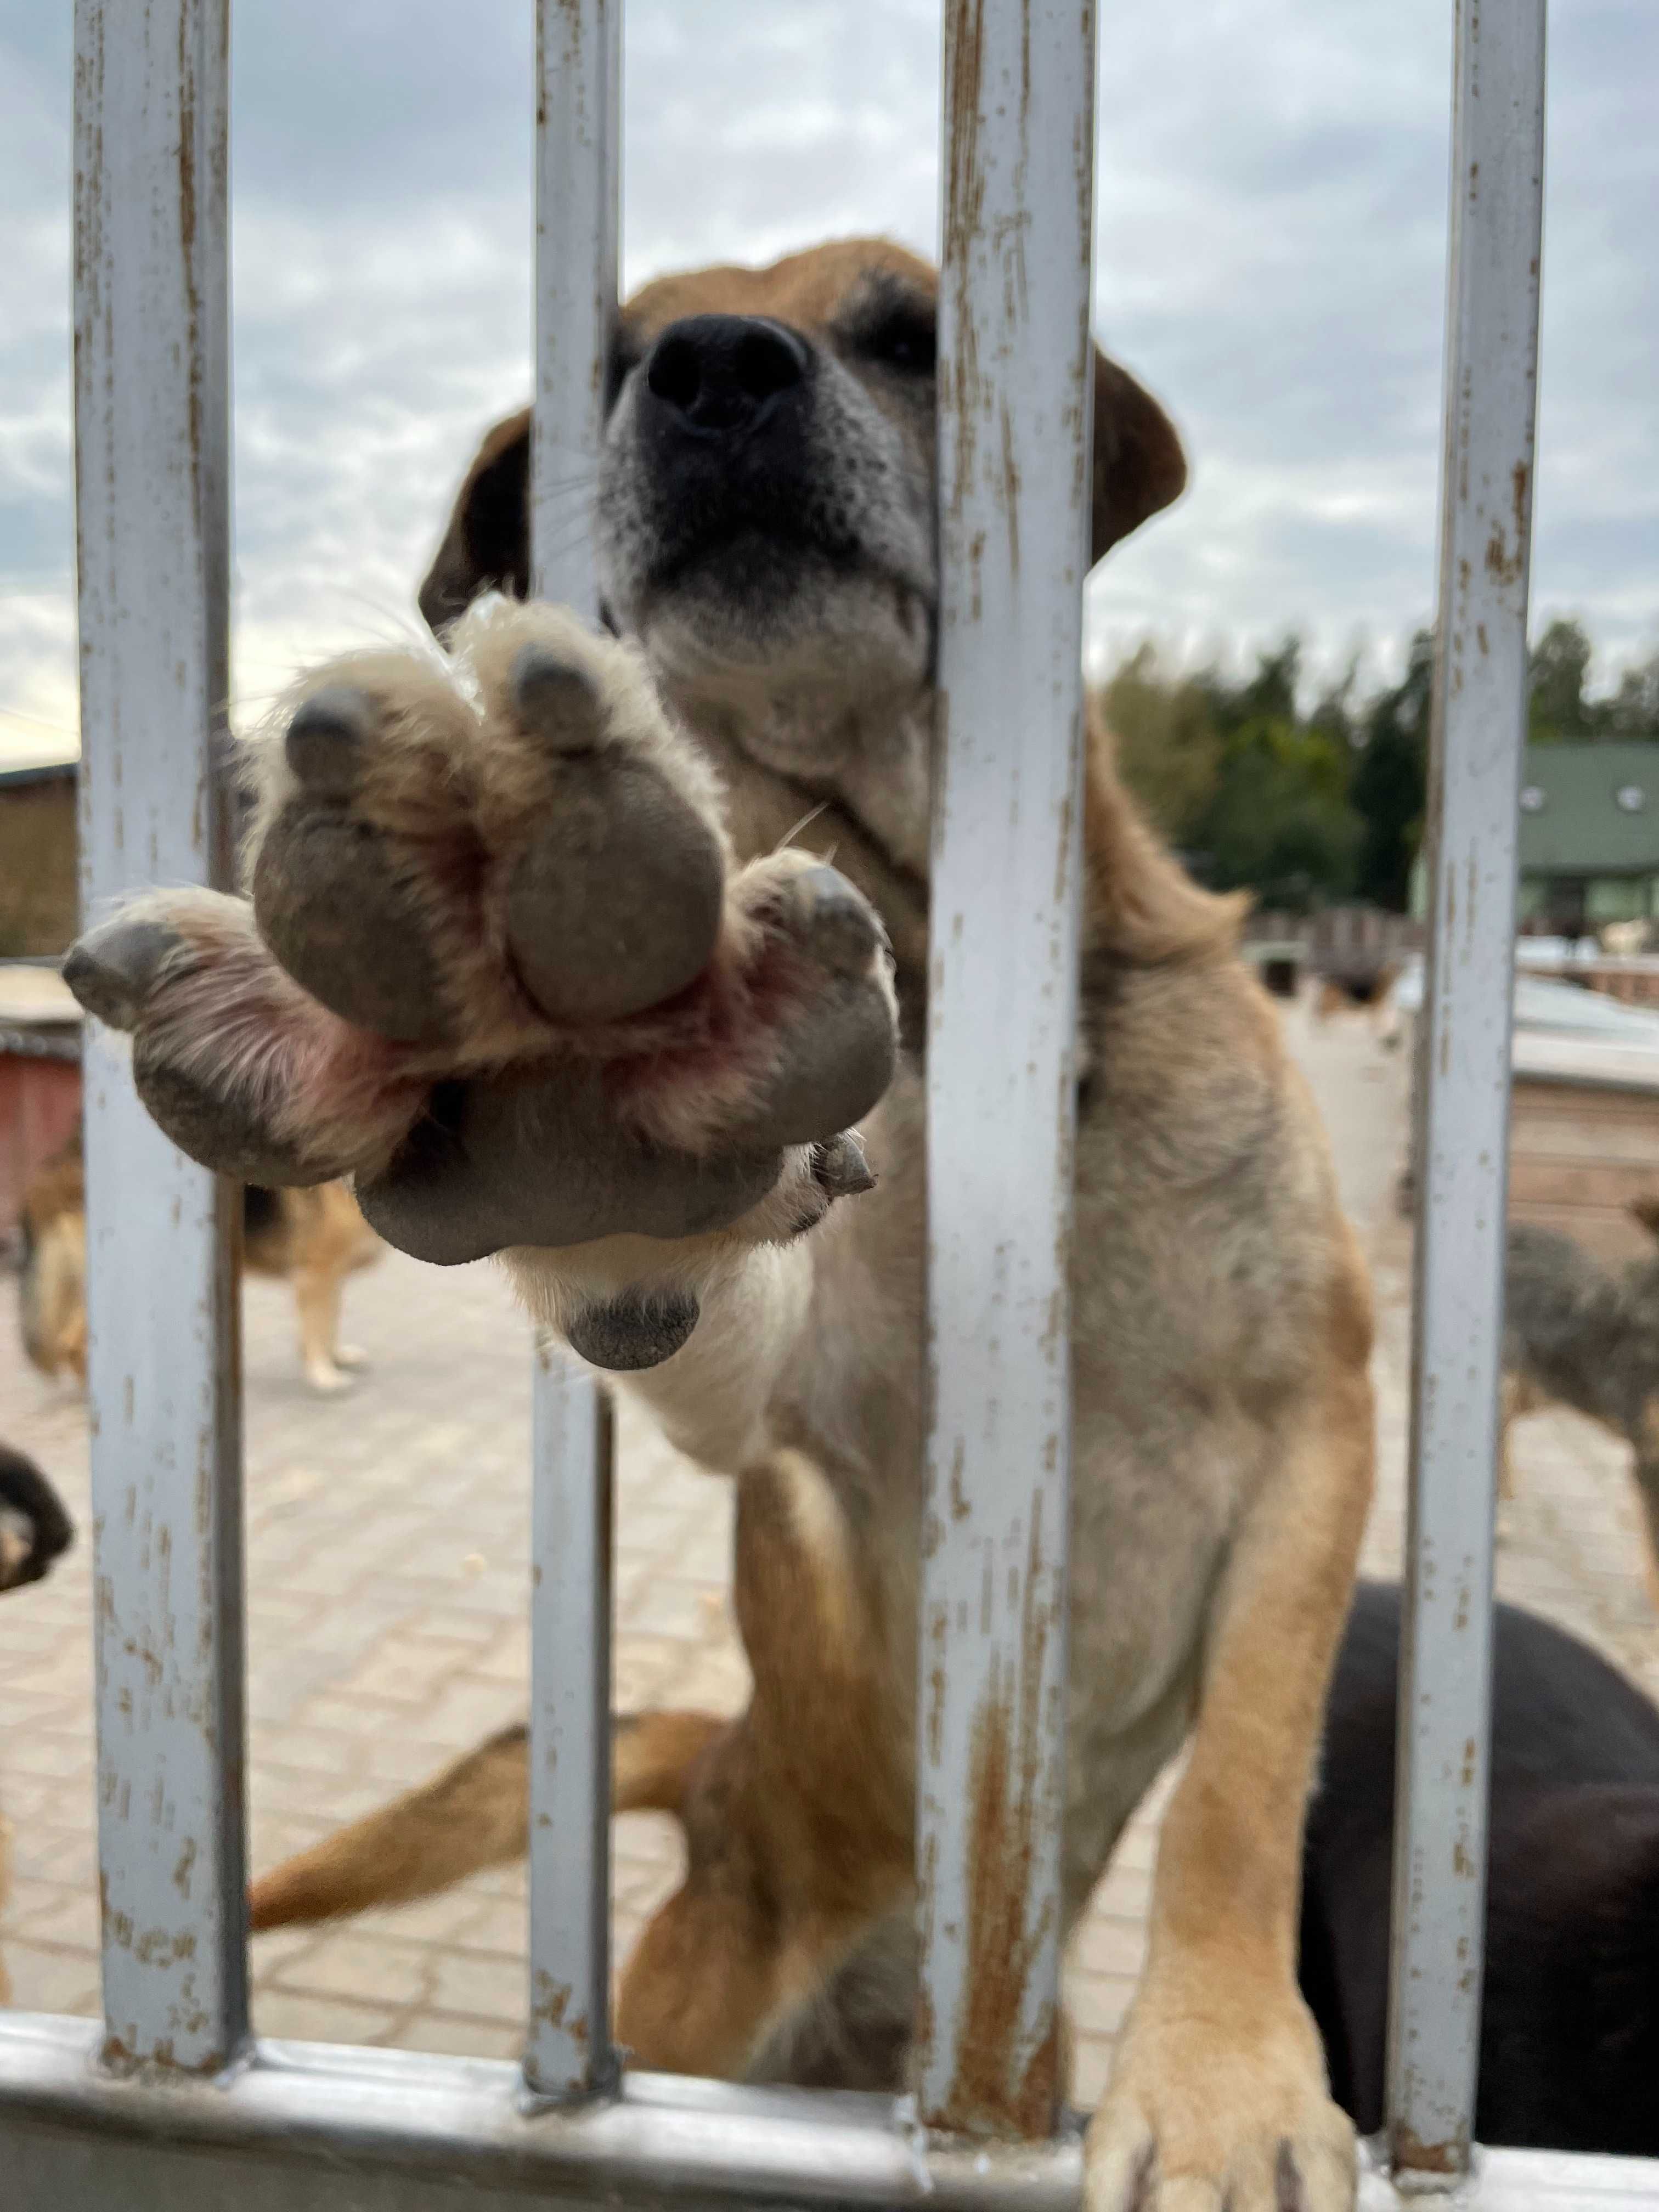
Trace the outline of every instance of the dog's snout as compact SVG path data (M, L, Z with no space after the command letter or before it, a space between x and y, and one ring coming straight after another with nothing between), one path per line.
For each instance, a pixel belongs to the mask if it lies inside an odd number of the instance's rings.
M686 319L672 325L659 338L647 362L645 382L651 397L687 428L709 436L727 435L750 427L769 410L780 395L804 383L810 361L805 343L784 325L760 318L710 314Z

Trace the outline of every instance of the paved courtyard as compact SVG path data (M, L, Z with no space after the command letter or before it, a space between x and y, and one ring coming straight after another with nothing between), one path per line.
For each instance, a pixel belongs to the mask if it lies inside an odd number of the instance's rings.
M290 1304L282 1286L255 1280L246 1290L252 1854L262 1868L374 1805L525 1710L529 1346L502 1282L488 1265L440 1273L392 1255L347 1290L348 1331L373 1364L349 1397L319 1401L300 1379ZM11 1283L0 1282L0 1437L35 1456L59 1484L84 1539L49 1581L0 1605L0 1798L13 1826L16 1881L0 1931L19 2006L91 2014L97 1990L85 1413L27 1367L17 1347ZM523 1878L516 1869L482 1877L433 1903L366 1917L335 1932L265 1937L254 1950L256 2024L266 2033L505 2057L516 2054L525 1999ZM735 1709L745 1686L726 1601L730 1496L623 1414L617 1492L617 1701ZM1659 1693L1659 1632L1644 1592L1638 1514L1622 1454L1576 1417L1550 1413L1516 1431L1518 1497L1505 1513L1499 1589L1572 1626ZM1288 1026L1332 1127L1347 1204L1370 1238L1382 1314L1377 1361L1381 1479L1365 1565L1393 1572L1402 1526L1408 1249L1389 1205L1402 1128L1405 1068L1353 1020L1313 1031L1297 1011ZM1068 1984L1078 2034L1077 2100L1097 2094L1138 1968L1156 1832L1157 1796L1128 1832L1073 1948ZM614 1900L618 1954L677 1877L672 1824L641 1814L616 1824Z

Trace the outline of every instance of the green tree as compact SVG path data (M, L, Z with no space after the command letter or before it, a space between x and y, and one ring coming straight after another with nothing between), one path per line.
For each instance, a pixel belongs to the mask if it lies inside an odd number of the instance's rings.
M1624 673L1617 692L1606 706L1607 735L1621 740L1659 742L1659 649L1644 661Z
M1210 803L1191 827L1191 844L1205 858L1206 878L1218 889L1250 888L1265 906L1299 910L1346 897L1352 890L1362 826L1346 799L1350 763L1341 745L1328 733L1288 714L1258 713L1236 726L1227 738Z
M1355 890L1358 898L1398 913L1408 908L1411 872L1422 836L1425 800L1433 645L1432 632L1421 629L1413 637L1402 682L1376 695L1364 714L1348 795L1363 826L1355 863Z
M1099 694L1104 722L1115 740L1120 772L1157 827L1178 847L1187 844L1189 828L1210 799L1221 760L1222 740L1200 686L1191 678L1164 670L1153 643L1146 641L1115 672Z
M1557 617L1549 623L1532 647L1529 661L1528 739L1534 744L1587 741L1601 734L1607 718L1604 707L1585 696L1593 650L1589 639L1578 621Z

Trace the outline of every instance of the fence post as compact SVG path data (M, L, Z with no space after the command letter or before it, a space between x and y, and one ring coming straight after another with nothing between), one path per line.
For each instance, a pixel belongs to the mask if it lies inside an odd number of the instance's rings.
M526 2084L539 2095L564 2100L609 2090L617 2073L609 2035L611 1554L611 1424L598 1385L546 1334L538 1341L534 1378L530 1887L530 2021L524 2063ZM597 461L604 430L607 366L617 299L622 0L538 0L537 13L536 382L531 497L532 592L595 617L599 609L592 534Z
M240 1443L234 1239L238 1191L183 1158L137 1105L124 1042L88 1018L83 1054L100 1843L106 2058L211 2071L229 2063L246 2039ZM83 917L115 896L151 884L228 881L230 823L216 766L228 692L228 270L227 245L227 0L78 0L76 10L75 375L82 729L81 823Z
M939 400L941 720L934 815L927 1063L930 1189L927 1453L919 1688L918 1866L921 1970L915 2076L921 2118L935 2128L1025 2137L1045 2136L1055 2120L1070 1435L1069 1255L1073 1159L1082 740L1081 596L1088 564L1094 22L1090 0L947 0L945 37L944 208Z
M1421 1024L1421 1103L1406 1614L1402 1640L1388 2084L1389 2156L1401 2176L1456 2178L1469 2166L1478 2060L1485 1895L1493 1510L1504 1264L1519 784L1527 707L1527 618L1541 225L1545 0L1457 1L1438 605L1430 772L1431 908Z

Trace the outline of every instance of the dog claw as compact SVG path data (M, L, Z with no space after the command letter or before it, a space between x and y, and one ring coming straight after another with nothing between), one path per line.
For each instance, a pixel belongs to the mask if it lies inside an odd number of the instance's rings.
M697 1300L687 1292L648 1299L631 1291L614 1300L586 1305L569 1323L565 1333L572 1348L592 1365L611 1372L637 1371L659 1365L678 1351L690 1338L701 1315Z
M831 1200L860 1194L874 1188L878 1179L869 1167L863 1143L855 1132L847 1131L816 1147L812 1170L814 1179Z
M372 702L362 692L346 685L332 685L315 692L301 705L289 723L284 742L285 758L295 776L313 791L341 799L349 797L356 784L362 755L374 733L376 720Z
M826 863L795 876L789 884L793 927L816 962L832 974L848 979L864 980L878 948L890 949L885 929L872 906L839 871Z
M80 1005L110 1028L131 1031L137 1024L164 962L183 942L174 932L160 922L129 920L118 915L94 927L73 945L62 966L63 979Z

